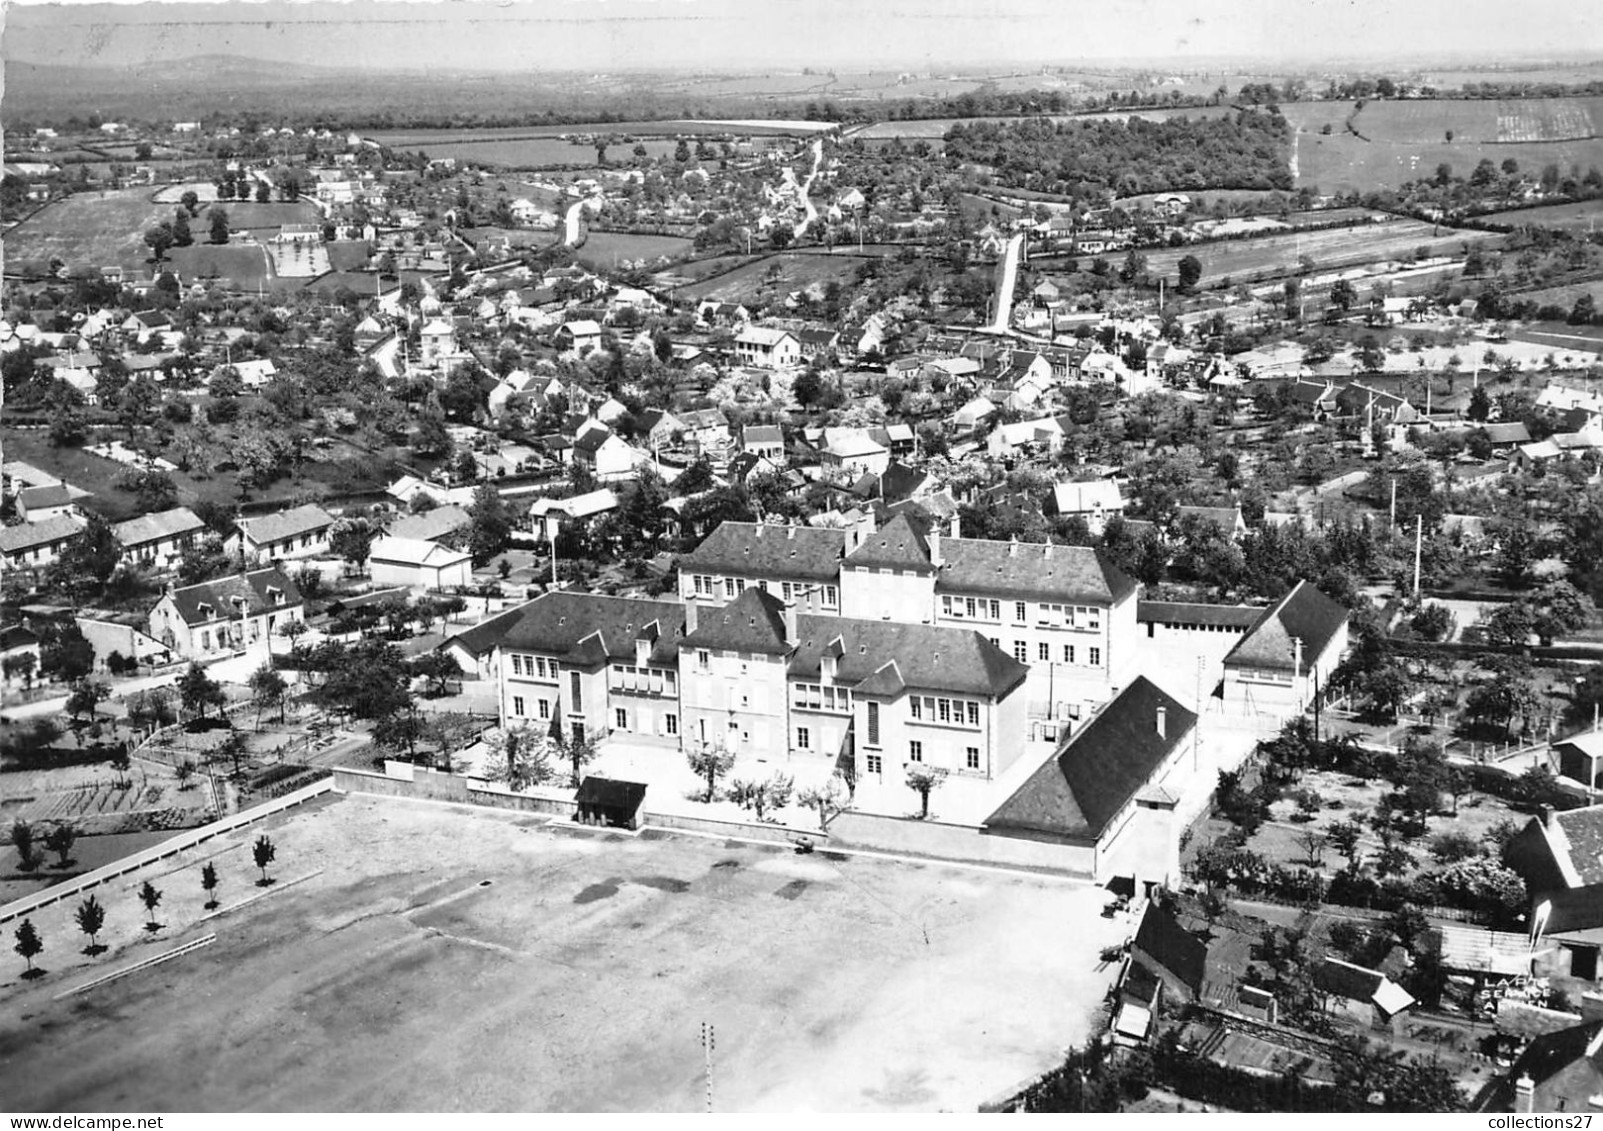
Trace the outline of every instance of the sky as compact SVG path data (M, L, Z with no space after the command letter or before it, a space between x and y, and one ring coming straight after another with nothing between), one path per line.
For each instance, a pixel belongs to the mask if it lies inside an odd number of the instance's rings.
M1071 64L1077 61L1170 60L1177 66L1228 59L1347 62L1366 59L1414 61L1469 55L1488 61L1537 56L1571 59L1603 54L1603 5L1593 0L1527 0L1517 5L1487 0L438 0L352 0L348 3L232 2L39 3L11 0L1 50L5 58L45 63L141 64L202 55L231 55L316 65L446 69L612 70L723 67L909 69L940 64Z

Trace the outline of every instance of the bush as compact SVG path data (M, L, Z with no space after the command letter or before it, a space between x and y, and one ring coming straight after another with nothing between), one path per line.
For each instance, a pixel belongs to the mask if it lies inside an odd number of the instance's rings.
M1481 840L1467 833L1456 831L1447 831L1439 834L1433 838L1430 844L1431 855L1440 864L1451 864L1481 855Z

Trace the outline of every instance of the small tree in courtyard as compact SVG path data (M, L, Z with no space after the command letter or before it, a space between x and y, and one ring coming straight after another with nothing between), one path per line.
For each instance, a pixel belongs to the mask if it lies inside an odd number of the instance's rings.
M273 882L268 876L267 871L268 865L273 862L276 856L276 848L270 838L265 835L260 835L253 847L253 858L256 865L261 871L262 877L257 886L266 887Z
M25 959L27 967L24 977L30 979L42 976L43 970L34 969L33 961L44 949L41 938L30 919L25 919L14 933L15 941L14 951Z
M162 892L158 889L147 879L142 885L138 894L140 900L146 909L147 914L146 931L153 932L158 931L162 925L155 920L155 912L162 899Z
M19 868L25 872L30 872L38 867L39 861L35 848L36 837L34 829L25 821L19 819L14 821L10 831L10 840L17 851L19 859Z
M710 802L716 799L718 781L732 771L736 758L735 753L727 748L721 738L711 743L703 742L687 750L687 759L691 769L707 783L704 801Z
M842 808L846 787L839 775L833 775L822 786L805 789L797 797L798 803L818 811L821 830L826 828L830 815Z
M571 769L571 784L574 789L580 785L584 766L594 760L598 754L594 741L587 737L580 737L573 735L559 736L554 740L559 759L568 763Z
M76 830L69 824L59 822L44 838L45 847L58 855L58 868L66 869L71 863L71 852L77 838Z
M105 920L105 911L96 896L92 895L76 908L76 920L80 930L90 938L90 945L84 949L84 954L93 956L103 952L106 948L98 943L98 935L103 928Z
M942 768L929 766L922 763L915 763L907 766L906 785L919 795L921 806L920 819L927 819L929 815L929 803L931 794L942 784L947 776L947 771Z
M731 783L729 797L743 808L752 809L758 821L764 820L769 809L783 808L789 802L794 788L794 779L776 772L768 781L736 781Z
M219 878L214 864L209 862L203 866L202 875L202 886L207 896L207 901L204 905L206 910L213 910L219 905L216 894L220 885Z

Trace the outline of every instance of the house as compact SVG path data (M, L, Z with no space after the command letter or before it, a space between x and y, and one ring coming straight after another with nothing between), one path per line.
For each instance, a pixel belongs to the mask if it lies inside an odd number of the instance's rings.
M1595 982L1603 968L1598 961L1603 947L1603 807L1596 806L1561 812L1546 807L1505 846L1503 863L1523 878L1532 901L1532 938L1543 938L1559 948L1550 966L1553 973Z
M159 569L169 568L206 530L206 524L188 508L180 507L141 516L113 525L112 532L122 550L123 564Z
M987 451L993 456L998 457L1029 451L1053 454L1060 450L1063 442L1063 430L1058 420L1050 415L1036 419L1002 424L991 432L987 442Z
M63 482L24 488L17 493L15 503L18 515L26 522L40 522L61 517L82 518L82 513L77 504L78 499L87 495L83 492L76 493Z
M1109 479L1054 484L1051 500L1053 513L1061 517L1078 517L1083 519L1091 533L1100 535L1108 518L1122 516L1126 505L1117 482Z
M746 425L741 430L740 447L743 452L766 459L779 466L784 466L786 461L784 439L780 425Z
M558 499L542 497L532 502L529 512L534 531L548 541L554 540L560 530L576 523L586 523L617 508L619 501L617 494L609 488L602 488L584 494Z
M554 342L560 351L580 354L592 349L600 348L602 341L602 329L594 320L585 319L566 322L559 327L555 333Z
M687 602L686 633L679 652L684 735L689 742L720 743L739 753L817 757L835 765L853 734L858 774L883 779L887 769L897 781L908 764L926 764L955 774L990 778L1004 770L1023 748L1024 716L1020 691L1027 671L975 632L802 614L772 593L751 588L723 607L703 610Z
M697 318L705 325L710 326L731 327L747 323L750 319L749 311L742 305L709 301L703 301L697 309Z
M1473 1104L1476 1112L1565 1113L1559 1117L1590 1119L1590 1113L1603 1112L1603 999L1594 993L1583 996L1581 1023L1535 1037L1503 1076L1489 1084Z
M796 336L786 330L748 325L744 325L733 341L738 364L773 369L797 365L801 358L801 346Z
M809 360L827 355L838 347L840 338L838 331L826 328L822 329L805 328L796 332L795 336L799 344L801 357Z
M303 600L296 586L277 565L262 569L230 575L192 586L169 590L149 613L150 634L175 656L190 660L206 660L259 649L264 655L269 651L271 637L285 622L305 620Z
M1226 538L1235 539L1246 533L1247 527L1239 505L1227 506L1179 506L1176 511L1176 527L1184 527L1195 523L1200 528L1212 527Z
M441 540L468 526L471 522L471 516L467 510L458 506L448 505L434 507L426 511L397 518L390 523L385 533L393 537L433 542Z
M686 601L697 600L704 606L718 607L735 599L750 586L778 595L782 601L798 603L807 612L839 614L841 562L852 536L845 530L827 527L775 526L758 523L723 522L677 563L681 597Z
M1081 850L1076 855L1085 873L1100 881L1119 875L1160 884L1178 876L1178 835L1174 809L1189 782L1189 752L1196 715L1144 677L1138 677L1079 730L1063 739L1054 754L983 822L985 834L1043 841Z
M720 462L727 458L733 445L733 438L727 418L720 409L685 410L677 415L682 426L683 441L696 456L706 456Z
M631 479L644 456L615 434L603 427L586 429L574 442L572 460L590 467L597 480L611 482Z
M543 729L555 728L576 739L593 738L598 741L615 731L673 746L679 742L678 642L685 629L685 608L676 602L631 599L557 590L520 607L501 632L495 661L499 688L499 715L504 726L523 722Z
M1300 714L1318 693L1322 695L1344 654L1348 643L1349 611L1306 581L1301 581L1265 612L1223 659L1223 694L1226 707L1239 713Z
M436 646L435 650L456 659L465 679L482 680L497 680L499 676L496 649L504 635L517 620L529 603L525 603L486 618L476 624L453 633Z
M373 583L382 586L403 586L414 589L438 591L468 586L471 582L471 556L465 551L451 549L437 542L388 534L375 540L371 546L368 561Z
M1327 956L1313 971L1314 986L1326 996L1327 1012L1373 1029L1391 1030L1396 1018L1404 1014L1416 1004L1415 998L1384 973Z
M80 537L85 527L72 517L63 515L39 522L26 522L0 528L0 561L9 569L42 569L56 561L68 544Z
M819 454L821 466L837 470L853 479L864 474L882 474L891 460L888 447L871 438L865 430L854 428L831 428L825 430L825 443Z
M224 549L249 563L323 555L329 552L329 535L335 519L316 504L306 504L282 512L237 520L237 531L226 540Z
M1591 731L1552 744L1550 758L1556 765L1559 774L1592 789L1603 785L1603 732Z
M643 437L648 447L654 451L676 445L685 430L685 423L677 416L666 409L648 409L642 411L637 420L639 435Z

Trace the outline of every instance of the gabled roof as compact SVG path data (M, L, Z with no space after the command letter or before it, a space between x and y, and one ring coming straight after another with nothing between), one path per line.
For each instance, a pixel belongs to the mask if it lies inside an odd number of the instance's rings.
M1570 882L1570 887L1584 887L1603 884L1603 807L1596 806L1552 813L1551 823L1534 822L1542 831L1566 878L1575 877Z
M1490 442L1494 444L1516 444L1527 443L1531 439L1527 425L1522 420L1513 422L1489 423L1482 426Z
M424 567L437 568L469 559L470 555L464 551L451 549L436 542L396 536L392 534L377 539L371 544L369 561Z
M775 526L753 523L723 522L694 549L680 558L680 571L699 571L755 578L771 577L832 582L837 581L846 542L846 532L840 529L797 526Z
M770 349L776 347L787 337L795 341L795 336L786 330L747 324L736 336L736 342L764 347Z
M475 657L486 655L494 649L515 625L533 602L526 602L480 622L447 638L439 647L446 648L454 645L459 646Z
M1248 629L1263 616L1263 608L1254 606L1223 605L1137 600L1137 623L1154 623L1189 626L1216 626L1242 630Z
M393 537L429 541L435 541L471 523L471 516L467 510L456 506L440 506L420 513L397 519L389 527L388 534Z
M67 515L59 515L39 522L28 522L0 527L0 552L9 555L37 547L46 546L81 534L85 527Z
M943 563L936 582L937 592L995 595L1001 597L1111 604L1121 601L1135 592L1138 584L1120 570L1102 552L1090 547L953 538L941 538L939 542Z
M1079 731L1065 738L1057 753L1032 774L984 823L987 828L1099 839L1109 822L1141 792L1152 774L1187 736L1197 720L1194 714L1143 676L1138 678ZM1164 731L1160 734L1157 722L1160 708L1164 711Z
M257 544L268 544L325 529L333 524L335 518L315 504L306 504L279 513L249 518L241 518L236 522L242 532Z
M1558 1111L1557 1099L1566 1099L1565 1110L1583 1112L1592 1096L1603 1093L1603 1020L1593 1020L1535 1038L1501 1080L1476 1106L1482 1111L1513 1110L1514 1082L1527 1075L1536 1085L1536 1111Z
M1317 657L1321 655L1348 620L1349 611L1305 580L1299 582L1278 602L1265 611L1259 620L1225 657L1224 664L1264 669L1293 671L1298 664L1293 639L1301 639L1303 671Z
M1156 901L1149 901L1146 906L1132 946L1136 954L1156 963L1197 994L1201 993L1207 970L1208 947L1205 942L1186 930L1179 920Z
M685 646L768 655L786 656L795 645L786 641L785 607L781 599L754 587L746 589L732 602L720 608L711 608L699 611L697 629L685 637Z
M1058 514L1069 515L1123 509L1124 503L1118 483L1108 479L1081 482L1056 483L1052 492Z
M1383 973L1337 959L1327 957L1314 971L1314 985L1323 992L1349 1000L1374 1004L1390 1017L1414 1005L1415 999Z
M70 505L74 500L74 496L68 487L63 483L52 484L25 488L18 493L18 501L24 509L36 509Z
M866 536L861 543L846 559L846 566L868 569L892 569L922 574L934 574L937 568L931 563L929 545L922 531L904 515L897 515L880 531Z
M759 444L767 445L774 444L783 444L783 435L780 425L748 425L742 429L741 438L743 445L749 446Z
M798 616L798 646L789 663L789 675L814 681L819 675L825 654L837 656L836 683L856 688L858 694L892 698L907 690L1003 697L1026 681L1029 669L973 630L816 615Z
M254 571L221 577L196 585L174 590L169 596L180 615L187 624L196 625L240 615L240 610L255 614L299 605L303 602L299 590L284 572L275 566ZM282 599L276 603L270 598L275 589Z
M1206 506L1178 506L1177 511L1178 519L1193 518L1205 523L1211 523L1227 534L1233 532L1243 521L1239 506L1222 507Z
M128 548L205 530L205 523L188 508L179 507L164 511L140 516L115 525L112 529L115 538L123 547Z
M520 608L518 618L501 636L501 648L535 651L586 667L599 666L609 658L634 659L636 639L651 639L650 662L665 665L674 663L684 622L684 606L676 602L641 600L563 591L547 594Z

